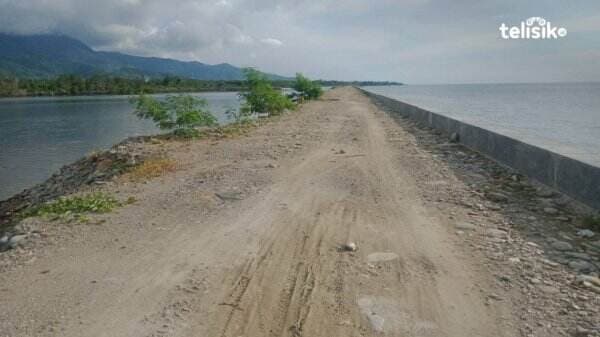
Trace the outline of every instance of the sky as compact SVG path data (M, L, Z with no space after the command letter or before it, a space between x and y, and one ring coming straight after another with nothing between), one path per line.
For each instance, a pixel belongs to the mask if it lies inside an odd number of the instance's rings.
M99 50L117 51L136 55L166 57L214 64L226 62L238 66L254 66L264 71L285 75L301 72L312 78L344 80L387 80L414 84L581 81L600 81L600 1L596 0L395 0L289 0L168 0L0 0L0 32L21 34L56 33L72 36ZM503 22L508 26L518 25L529 17L542 17L553 25L567 29L568 35L557 39L539 40L502 39L499 27Z

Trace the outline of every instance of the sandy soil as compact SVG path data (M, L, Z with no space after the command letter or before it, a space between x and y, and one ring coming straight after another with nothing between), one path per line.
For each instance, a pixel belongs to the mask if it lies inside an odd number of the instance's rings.
M324 336L522 336L520 310L512 300L520 294L502 287L488 266L483 253L456 235L455 222L468 219L468 213L451 209L465 206L432 207L422 195L462 184L450 171L428 163L431 157L416 145L413 137L354 88L340 88L326 93L322 100L304 105L299 111L274 120L242 137L217 141L169 142L151 145L178 162L178 170L142 184L119 179L99 188L123 199L133 195L138 201L106 215L94 215L94 223L78 225L54 223L45 224L44 246L20 250L18 262L4 262L4 272L0 273L0 336L232 336ZM339 249L347 242L357 243L357 251Z

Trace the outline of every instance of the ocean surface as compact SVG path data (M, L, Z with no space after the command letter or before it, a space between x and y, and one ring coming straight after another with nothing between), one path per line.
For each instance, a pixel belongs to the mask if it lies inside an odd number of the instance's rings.
M525 142L600 167L600 83L554 83L552 84L476 84L454 85L419 85L364 87L366 90L460 120Z
M130 136L153 134L160 132L152 122L138 119L133 113L134 107L129 101L129 96L80 96L72 97L8 98L0 99L0 201L7 198L46 179L64 165L72 162L93 151L106 149ZM239 107L238 97L236 92L216 93L193 94L207 100L210 110L222 123L227 121L226 110Z

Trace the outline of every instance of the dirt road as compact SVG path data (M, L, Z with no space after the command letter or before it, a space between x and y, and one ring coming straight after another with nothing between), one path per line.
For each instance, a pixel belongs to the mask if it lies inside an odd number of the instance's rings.
M446 210L427 206L421 194L422 182L416 181L415 174L429 174L431 187L457 182L422 164L424 154L410 141L412 137L353 88L342 88L327 92L323 100L307 104L297 112L253 131L249 136L236 139L158 145L180 164L178 170L144 184L117 181L101 188L122 198L135 195L137 202L96 218L104 222L84 225L50 224L49 236L56 239L0 275L0 336L129 336L247 336L326 336L518 336L511 301L501 301L493 275L483 269L478 254L460 242ZM355 252L339 250L341 244L354 241L359 249Z

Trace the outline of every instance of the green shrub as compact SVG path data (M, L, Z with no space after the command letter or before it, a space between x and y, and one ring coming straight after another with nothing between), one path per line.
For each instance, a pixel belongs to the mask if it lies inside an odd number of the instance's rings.
M251 116L256 113L266 113L270 115L278 115L287 109L291 109L294 107L294 103L288 98L282 94L279 90L273 88L266 75L252 68L245 68L244 72L248 89L247 91L240 94L240 97L244 99L244 103L240 110L241 115L246 117Z
M157 100L156 98L142 94L134 100L136 106L135 113L139 118L150 119L162 130L172 130L175 135L186 137L191 137L199 135L195 127L209 126L213 126L217 124L216 118L206 109L207 103L205 100L188 95L167 96L166 100Z
M296 73L296 79L293 85L293 89L300 93L302 98L310 100L311 99L318 99L323 93L321 85L315 82L310 80L304 76L300 73Z
M113 197L102 193L95 193L81 196L65 197L61 197L55 200L27 210L22 213L22 217L41 216L55 218L67 217L72 215L75 216L85 213L105 213L111 211L113 208L122 205L119 201Z

